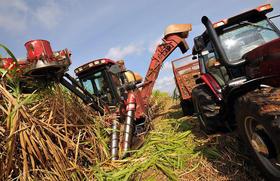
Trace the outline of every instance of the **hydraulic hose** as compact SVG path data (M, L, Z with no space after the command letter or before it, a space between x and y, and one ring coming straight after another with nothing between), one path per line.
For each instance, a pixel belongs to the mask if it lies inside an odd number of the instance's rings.
M129 155L128 151L130 150L132 137L133 122L135 115L136 105L136 101L134 93L133 92L128 94L128 101L126 109L127 113L125 121L123 137L123 158L127 157Z
M119 123L119 118L117 114L115 112L114 117L112 121L112 128L111 145L111 152L112 160L116 160L118 159L119 145L119 132L120 128Z

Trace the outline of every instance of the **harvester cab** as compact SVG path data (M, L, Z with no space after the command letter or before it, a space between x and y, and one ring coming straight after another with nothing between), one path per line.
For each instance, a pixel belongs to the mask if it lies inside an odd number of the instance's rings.
M121 94L120 90L121 84L120 80L120 68L117 63L109 59L98 59L85 64L76 68L74 72L78 78L79 81L83 88L87 90L90 93L96 96L101 98L108 106L117 105L120 101ZM115 69L119 69L119 70L110 71L111 67Z
M128 91L136 89L136 85L142 83L142 77L138 73L127 70L124 66L124 61L122 60L116 62L112 60L104 58L105 59L100 59L89 62L81 66L77 67L74 71L76 75L81 86L91 94L95 96L100 98L105 104L108 108L116 106L120 104L125 104L123 100L126 100L128 95Z

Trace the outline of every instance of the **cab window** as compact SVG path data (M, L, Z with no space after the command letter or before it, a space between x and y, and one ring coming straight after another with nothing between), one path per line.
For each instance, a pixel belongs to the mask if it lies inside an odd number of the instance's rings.
M210 42L209 41L207 45L201 53L201 57L202 57L205 69L205 71L213 76L220 86L224 86L226 81L228 81L229 78L225 66L221 65L221 64L218 59Z
M86 76L82 78L81 79L83 86L88 92L97 96L101 98L101 99L109 104L113 104L114 99L112 91L108 81L106 78L105 72L104 71L100 71Z

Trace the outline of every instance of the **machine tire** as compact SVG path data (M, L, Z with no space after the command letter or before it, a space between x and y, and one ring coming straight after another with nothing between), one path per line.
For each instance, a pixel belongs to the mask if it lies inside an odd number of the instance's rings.
M192 93L192 97L194 109L195 114L196 113L199 120L201 129L207 133L207 134L211 134L217 132L221 121L220 114L220 107L217 103L215 96L207 86L208 85L200 85L193 89Z
M184 116L189 116L193 115L194 111L194 108L193 103L191 99L187 99L189 100L181 100L180 104L183 112Z
M280 180L280 151L279 147L280 121L278 115L280 116L280 100L275 100L276 96L273 96L276 94L270 92L271 90L267 92L264 90L255 90L255 91L248 93L237 100L235 104L235 112L239 135L244 144L244 146L252 157L262 173L270 180ZM280 91L275 89L276 93L280 95ZM264 94L265 91L268 94ZM276 109L271 109L273 107Z

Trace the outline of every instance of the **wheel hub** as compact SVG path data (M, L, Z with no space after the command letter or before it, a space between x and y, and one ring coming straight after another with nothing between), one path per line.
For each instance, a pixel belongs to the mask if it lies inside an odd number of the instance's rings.
M264 127L259 120L256 120L256 118L252 116L246 116L245 120L244 121L244 130L247 136L247 138L250 143L251 148L253 149L260 163L265 170L263 171L279 178L280 173L279 158L279 154L275 149L272 140L270 140L274 138L269 137L266 132Z
M263 155L266 157L270 156L269 155L269 150L267 146L262 138L258 133L254 132L252 135L251 143L253 148L254 148L254 150Z

